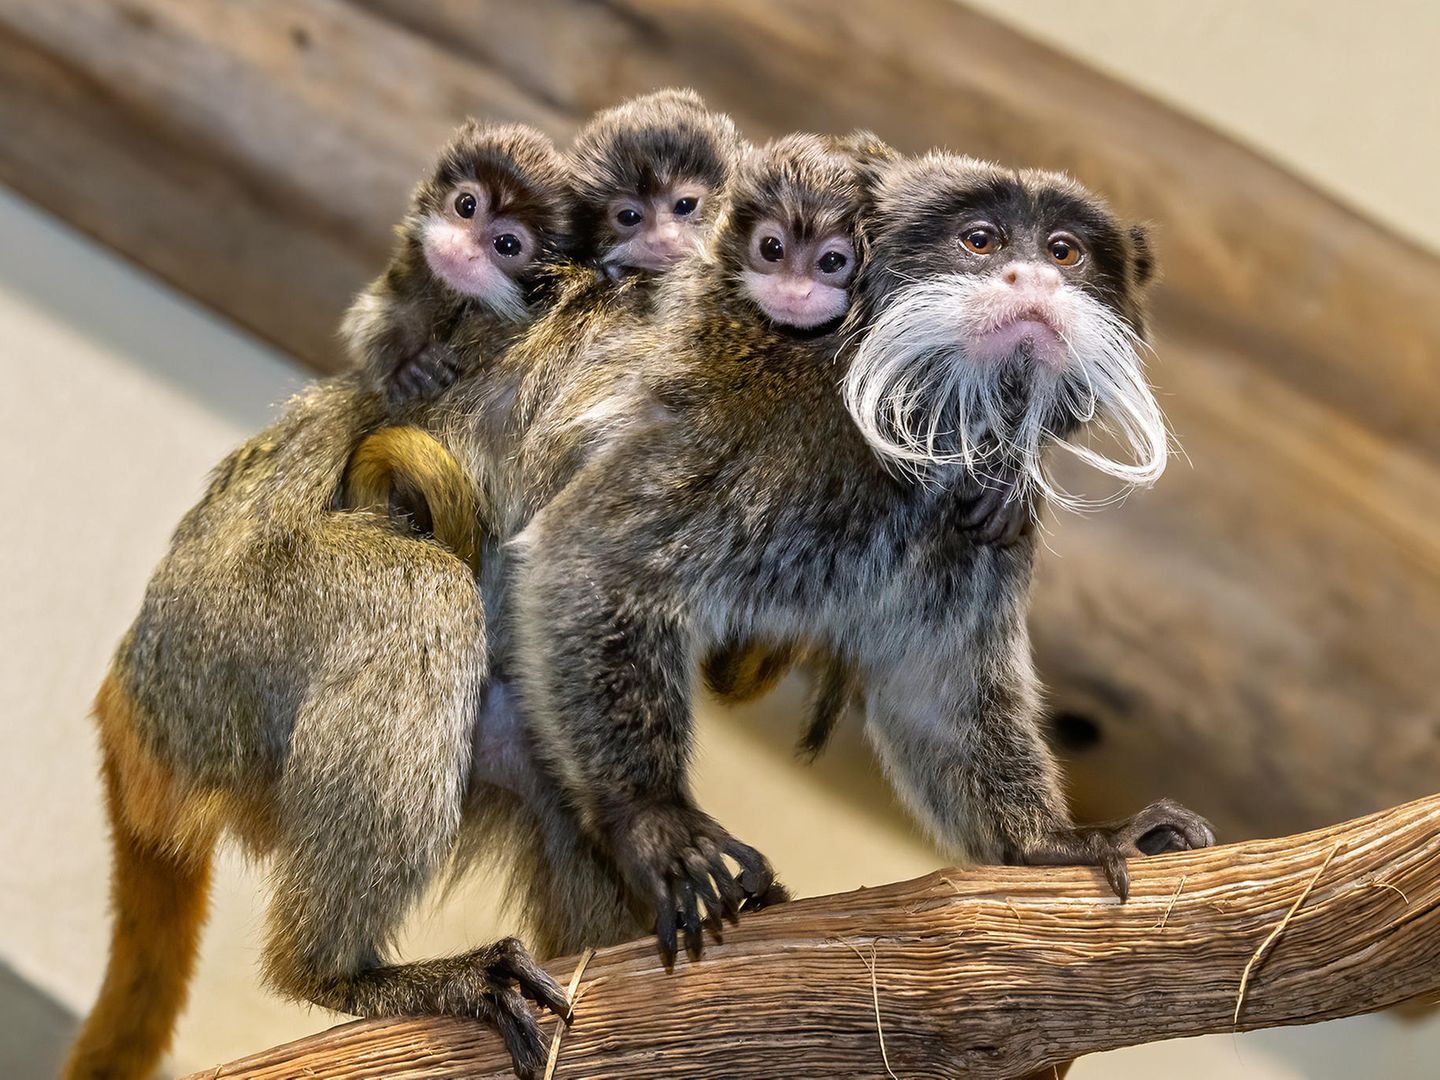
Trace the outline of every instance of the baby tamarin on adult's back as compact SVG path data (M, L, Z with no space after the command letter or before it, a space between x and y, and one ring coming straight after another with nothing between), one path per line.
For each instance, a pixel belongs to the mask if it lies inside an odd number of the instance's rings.
M439 960L403 964L392 959L392 941L408 909L459 850L462 820L485 809L467 804L473 763L496 767L474 722L487 671L485 615L472 567L437 546L404 535L374 515L332 512L342 473L359 439L391 416L392 404L376 385L395 380L453 325L463 330L478 362L502 350L532 312L541 267L567 244L568 206L557 195L565 166L541 135L521 128L468 125L451 142L431 179L418 188L389 272L363 299L349 324L360 368L310 388L287 406L280 420L225 459L179 527L95 703L114 848L114 924L107 978L66 1065L66 1077L138 1077L150 1074L168 1043L196 955L214 846L223 832L270 859L274 887L263 958L266 980L280 993L358 1016L453 1012L497 1026L522 1071L534 1072L542 1059L540 1031L522 995L564 1012L564 994L512 939Z
M635 98L600 113L579 131L568 157L575 180L578 257L615 278L628 271L664 271L700 249L717 212L741 141L729 117L707 110L701 98L691 90L668 89Z
M466 339L483 343L482 355L499 353L535 314L547 277L538 271L569 253L572 242L570 171L547 137L523 125L480 126L472 122L458 132L433 171L413 192L409 212L397 228L396 248L386 272L365 291L347 313L342 332L358 362L396 406L433 397L452 382L464 367L482 359L456 351L450 340L465 320L471 320Z
M882 164L858 240L866 257L854 287L853 338L839 351L780 333L755 317L746 271L758 271L760 209L740 194L717 239L718 260L681 269L660 298L663 316L625 351L649 360L631 409L608 419L597 453L517 538L525 560L515 593L522 688L545 753L601 845L654 910L663 948L675 949L677 928L698 949L701 907L721 911L768 881L769 864L696 806L688 781L694 660L732 637L820 642L853 660L866 687L867 733L902 798L942 844L984 861L1097 864L1123 898L1127 857L1214 842L1205 821L1167 801L1112 826L1076 827L1069 818L1043 732L1025 621L1035 536L1004 546L977 544L966 525L968 477L991 464L1054 498L1045 452L1061 445L1134 482L1154 478L1165 461L1165 429L1135 350L1150 262L1142 232L1125 228L1079 185L1053 174L1004 170L947 154ZM818 215L855 183L846 166L818 148L795 159L762 153L754 168L782 177ZM1094 416L1109 424L1136 450L1136 463L1116 463L1063 440Z
M602 281L553 264L541 278L546 298L564 311L556 322L574 342L596 326L645 317L651 293L642 287L700 249L717 212L741 139L726 115L710 111L692 90L668 89L637 97L601 112L579 130L564 163L568 193L564 211L574 238L566 252L578 266L600 270ZM429 221L406 220L401 235L424 240L424 252L414 243L352 309L346 328L348 339L390 391L401 419L407 400L431 398L475 362L474 327L456 327L456 293L489 289L503 303L516 293L491 268L514 266L516 256L554 261L558 246L510 224L517 200L503 190L494 195L439 183L416 195L417 213L429 212ZM435 487L438 498L460 488L439 447L423 430L380 430L358 448L342 501L347 507L395 508L397 517L430 530L455 550L474 550L496 523L482 520L469 527L451 508L448 521L430 522L424 491ZM496 385L475 388L449 413L501 412L488 403L510 393L523 365L495 372ZM464 254L479 254L482 274L454 275L452 268L468 264L450 253L458 217L475 215L470 230L480 235ZM525 172L553 171L547 143L542 171L538 148L524 147ZM488 245L523 240L525 249L497 256ZM488 345L496 336L492 327L480 327L479 338ZM612 291L606 285L624 279L629 287ZM557 192L547 187L543 197L553 204ZM486 219L492 207L502 215L495 222Z

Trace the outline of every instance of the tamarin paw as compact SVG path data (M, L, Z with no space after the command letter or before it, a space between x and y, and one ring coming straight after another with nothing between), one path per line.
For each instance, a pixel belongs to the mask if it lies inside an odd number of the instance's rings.
M1072 827L1056 831L1008 861L1026 865L1091 865L1101 868L1113 892L1123 901L1127 899L1129 890L1128 859L1214 846L1216 838L1210 822L1172 800L1164 799L1151 804L1131 818L1103 825Z
M659 804L633 813L614 830L615 848L632 886L653 905L656 915L655 929L661 953L667 966L673 965L682 931L687 953L697 959L703 948L702 927L707 923L718 928L721 917L735 922L740 912L775 900L775 874L768 860L758 851L732 837L715 820L696 808L675 804ZM707 917L700 916L702 903Z

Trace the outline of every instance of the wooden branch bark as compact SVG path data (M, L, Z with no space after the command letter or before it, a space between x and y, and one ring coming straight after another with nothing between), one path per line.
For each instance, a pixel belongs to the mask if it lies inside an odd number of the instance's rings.
M574 1023L563 1035L556 1077L885 1077L888 1068L903 1077L1016 1077L1083 1054L1172 1037L1304 1023L1370 1011L1440 990L1440 801L1440 795L1315 832L1132 863L1132 898L1121 906L1091 870L983 868L944 871L910 882L797 902L744 919L698 963L681 962L667 975L648 940L602 951L585 965ZM497 1039L475 1025L448 1019L354 1022L191 1078L390 1077L506 1077L510 1073ZM548 966L564 982L577 965L571 957Z
M1164 267L1154 378L1191 464L1174 467L1155 492L1093 518L1057 520L1034 603L1036 651L1056 709L1094 722L1101 738L1070 764L1077 805L1086 816L1110 816L1154 795L1171 794L1206 811L1228 836L1291 832L1417 797L1440 775L1440 731L1431 655L1440 613L1440 325L1440 260L1380 230L1241 146L948 0L609 0L247 0L6 0L0 14L0 179L321 370L341 363L332 332L347 298L379 269L407 188L454 122L469 112L530 121L563 138L591 109L660 83L691 83L756 137L791 128L871 126L906 150L942 145L1002 160L1067 168L1109 195L1123 212L1155 220Z

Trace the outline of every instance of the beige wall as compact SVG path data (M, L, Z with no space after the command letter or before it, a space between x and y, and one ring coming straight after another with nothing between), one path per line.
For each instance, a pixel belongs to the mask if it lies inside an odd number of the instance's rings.
M1440 251L1440 216L1435 209L1436 176L1440 174L1440 79L1436 73L1436 46L1440 39L1440 4L1432 0L1376 0L1362 5L1330 0L961 0L1194 116L1278 160L1320 188L1410 238Z

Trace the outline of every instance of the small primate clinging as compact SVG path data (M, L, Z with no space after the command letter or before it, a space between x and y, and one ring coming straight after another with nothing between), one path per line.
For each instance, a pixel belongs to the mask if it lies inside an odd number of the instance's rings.
M1036 541L1033 531L1006 545L979 544L968 526L975 473L995 469L1020 487L1063 499L1045 468L1051 448L1063 447L1132 483L1153 480L1165 463L1166 431L1137 352L1151 259L1143 232L1122 226L1094 196L1057 174L1009 171L944 153L880 164L855 242L863 255L840 348L781 333L756 314L751 290L765 258L764 209L751 195L776 176L793 192L816 237L850 234L857 181L849 160L814 146L805 153L764 152L741 174L714 263L692 262L666 284L657 325L636 335L628 354L652 358L649 397L637 400L628 425L608 414L604 450L524 529L522 577L516 586L517 662L536 734L591 831L653 908L662 949L701 948L701 913L721 914L771 881L769 864L697 806L690 788L692 662L725 640L802 640L849 658L866 688L866 732L903 800L943 846L982 861L1098 865L1122 899L1128 890L1126 858L1213 843L1205 821L1169 801L1114 825L1079 827L1070 818L1046 741L1025 622ZM1134 449L1134 461L1113 461L1072 441L1093 418Z
M536 307L528 293L551 253L565 249L570 208L560 185L565 166L541 135L524 128L469 125L460 130L415 196L389 272L359 300L348 329L359 356L358 368L317 384L288 404L279 420L222 461L152 577L136 620L119 647L95 704L113 845L113 931L105 982L64 1069L68 1079L148 1077L170 1041L196 957L214 850L224 834L269 860L273 885L262 956L265 980L281 994L355 1016L450 1014L496 1026L522 1075L535 1075L543 1062L542 1032L524 997L564 1013L566 996L513 938L433 961L405 962L393 957L396 931L429 884L459 857L466 817L485 815L490 785L505 765L476 718L488 671L487 628L471 550L460 558L369 513L335 512L336 495L356 445L393 411L374 381L430 390L437 383L405 374L457 322L478 359L504 350ZM473 523L475 495L463 485L432 500Z
M669 89L641 96L601 112L582 128L563 162L542 135L522 128L497 129L512 136L477 177L444 172L418 188L389 271L353 306L346 324L347 337L398 406L432 398L483 356L496 356L540 306L559 302L564 335L579 336L595 323L644 314L646 299L634 294L612 310L610 297L555 264L558 254L600 271L606 280L657 278L702 246L719 208L741 140L729 116L709 111L694 91ZM379 430L358 448L342 500L344 507L392 510L397 523L433 535L455 551L477 551L495 524L457 510L451 497L471 486L433 438L414 426ZM565 221L565 234L542 228L546 221ZM529 182L519 189L509 180L516 170ZM475 311L487 313L488 320L477 328Z
M577 259L592 264L614 279L627 271L665 271L703 246L742 142L729 116L708 111L700 97L692 91L671 89L638 97L596 115L578 134L568 156L576 195Z
M342 333L358 361L397 406L436 396L476 357L450 344L463 319L472 321L464 340L481 342L489 355L502 350L534 315L544 268L569 252L571 238L569 170L565 161L545 135L522 125L481 125L471 121L454 137L435 170L413 192L410 211L397 227L397 246L387 269L361 296L348 312Z

